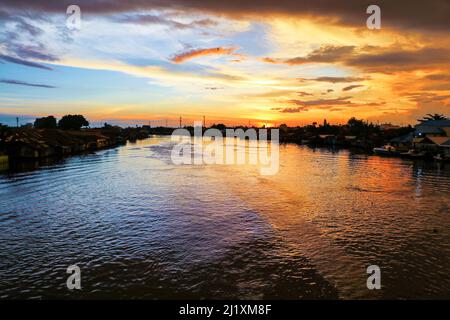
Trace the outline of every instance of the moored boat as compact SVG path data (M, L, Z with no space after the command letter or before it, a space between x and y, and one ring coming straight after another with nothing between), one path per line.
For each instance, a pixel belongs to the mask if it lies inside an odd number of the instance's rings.
M403 157L413 159L423 159L427 157L427 153L423 151L419 151L412 149L407 152L399 154Z
M400 154L395 147L394 147L390 145L384 145L386 146L375 148L373 148L373 152L378 155L389 156L396 156Z

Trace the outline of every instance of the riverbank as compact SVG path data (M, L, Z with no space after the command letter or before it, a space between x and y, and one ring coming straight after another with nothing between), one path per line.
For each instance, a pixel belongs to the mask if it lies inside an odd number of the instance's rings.
M36 159L77 154L89 151L94 151L125 144L128 140L132 141L147 138L149 134L148 130L141 128L128 128L124 129L117 127L111 127L109 128L102 128L75 130L45 129L23 128L12 128L3 133L0 142L0 153L11 160L22 159Z
M146 126L131 128L124 128L112 126L106 126L101 128L74 130L23 128L10 128L6 131L0 132L0 170L19 167L18 170L28 170L55 162L59 158L123 145L128 141L133 141L146 138L152 135L170 136L176 128L164 127L154 127ZM340 131L334 134L322 132L332 130L327 127L300 127L292 128L279 126L279 135L280 143L289 144L305 145L311 148L325 148L334 150L345 149L357 150L356 153L373 154L374 148L393 144L398 152L389 154L389 156L404 156L410 150L426 150L426 157L419 157L423 160L432 161L438 158L437 155L444 155L441 161L447 161L445 153L448 149L434 144L433 139L399 139L399 134L405 134L409 137L413 136L412 128L402 128L388 131L374 130L364 134L353 131L344 126L339 127ZM416 155L421 153L411 153L410 159L419 159ZM231 129L241 129L245 132L249 127L236 127ZM224 134L227 128L217 128L213 126ZM184 127L193 134L194 127ZM268 138L271 138L271 128L268 128ZM257 132L262 128L254 128Z
M257 140L259 137L259 131L262 129L267 130L267 137L270 141L272 134L272 129L279 130L279 142L285 144L305 145L311 148L326 148L335 150L342 149L358 150L358 153L364 153L369 155L374 154L385 156L406 158L419 160L434 160L446 162L450 161L450 137L445 136L431 137L415 137L419 132L411 127L393 128L387 130L383 130L379 127L369 127L364 130L360 128L354 129L348 126L324 126L288 127L281 125L280 127L274 128L262 128L234 127L230 128L213 126L212 129L219 130L223 137L227 135L227 129L236 130L242 130L245 132L250 129L255 130ZM175 128L157 127L149 129L150 133L156 135L171 135ZM185 127L192 137L194 134L194 127ZM389 150L395 150L395 152L378 152L378 150ZM202 128L202 135L207 130L211 128Z

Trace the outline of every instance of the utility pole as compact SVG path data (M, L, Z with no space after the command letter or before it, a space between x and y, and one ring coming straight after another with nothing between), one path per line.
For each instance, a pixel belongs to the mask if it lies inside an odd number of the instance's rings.
M19 117L16 117L16 126L19 127Z
M205 116L203 116L203 127L207 128L206 127L206 123Z
M179 127L182 128L182 118L180 115L179 122Z

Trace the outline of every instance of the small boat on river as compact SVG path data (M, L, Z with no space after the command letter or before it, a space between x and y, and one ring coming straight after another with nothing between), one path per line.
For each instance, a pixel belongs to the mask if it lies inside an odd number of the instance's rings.
M400 153L394 146L388 145L384 145L386 146L375 148L373 148L373 152L378 155L387 156L396 156L400 155Z
M423 159L427 157L428 155L427 153L423 151L419 151L412 149L407 152L406 152L399 154L403 157L411 159Z

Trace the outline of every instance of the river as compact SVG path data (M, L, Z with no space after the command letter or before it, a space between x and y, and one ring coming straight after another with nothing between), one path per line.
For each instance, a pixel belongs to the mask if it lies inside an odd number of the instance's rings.
M173 144L168 137L155 137L116 148L68 158L33 170L4 171L0 176L0 298L147 298L170 299L186 298L295 299L326 299L450 298L450 165L413 161L322 149L316 149L290 144L280 146L280 167L277 175L262 176L256 165L173 165L170 156ZM81 268L81 290L67 290L67 266L75 264ZM367 290L368 265L378 265L381 271L381 290Z

